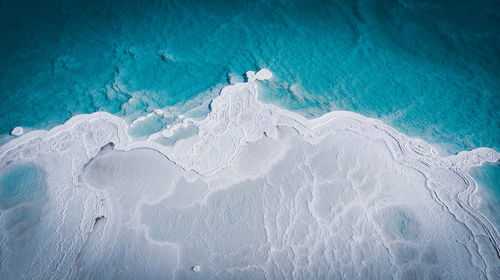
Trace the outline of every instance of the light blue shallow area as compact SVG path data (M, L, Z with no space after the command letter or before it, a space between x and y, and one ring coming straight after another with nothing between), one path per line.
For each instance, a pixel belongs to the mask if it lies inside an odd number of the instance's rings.
M20 164L3 168L0 177L0 209L3 210L9 209L22 203L26 203L37 197L41 197L45 191L45 172L31 163L24 164Z
M440 145L448 153L483 146L499 149L500 139L500 24L500 3L492 0L464 1L204 1L106 1L3 0L0 5L0 134L6 134L14 127L48 128L63 122L73 115L103 110L132 119L156 108L183 103L197 96L212 98L208 90L228 83L228 73L241 74L245 71L267 67L275 74L273 80L263 85L261 98L313 118L333 109L350 110L382 119L406 133ZM160 129L164 121L151 126L153 131Z
M483 196L485 200L485 206L482 212L486 214L491 221L496 225L497 229L500 229L500 162L495 163L487 163L480 167L473 168L470 172L471 174L478 183L480 188L479 188L481 192L486 192L487 195Z

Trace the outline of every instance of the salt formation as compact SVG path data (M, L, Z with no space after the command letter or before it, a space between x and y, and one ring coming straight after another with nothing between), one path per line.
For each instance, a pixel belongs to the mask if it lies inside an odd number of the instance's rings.
M23 128L21 127L15 127L11 132L10 134L14 136L19 136L23 134L24 132Z
M212 101L210 114L201 121L186 118L182 122L150 136L147 140L132 140L127 134L127 125L122 119L103 112L73 117L65 124L48 131L31 132L0 147L1 224L0 275L2 279L24 278L53 279L311 279L413 279L428 278L461 279L500 278L499 231L474 207L476 184L466 170L485 161L499 161L500 154L490 149L481 148L442 158L426 142L404 136L380 121L349 112L331 112L313 121L257 100L257 80L271 78L271 71L247 72L248 82L228 86ZM165 136L186 127L196 127L193 133L183 134L167 145L162 144Z

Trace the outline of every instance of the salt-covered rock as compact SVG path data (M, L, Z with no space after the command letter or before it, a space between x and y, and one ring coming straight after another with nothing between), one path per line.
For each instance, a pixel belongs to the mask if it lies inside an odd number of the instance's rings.
M12 130L10 134L14 136L19 136L23 134L24 134L24 130L23 128L18 126L19 127L16 127Z
M247 71L246 74L247 80L249 83L254 82L255 78L255 72L253 71Z
M258 80L267 80L271 78L272 76L272 72L267 69L264 68L260 70L255 74L255 79Z

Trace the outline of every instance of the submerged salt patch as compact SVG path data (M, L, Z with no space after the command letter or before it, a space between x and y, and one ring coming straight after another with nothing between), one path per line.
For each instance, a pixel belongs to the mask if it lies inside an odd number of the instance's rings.
M24 134L24 130L23 128L18 126L19 127L16 127L12 130L10 134L14 136L19 136L23 134Z
M37 196L40 196L45 190L45 172L37 166L31 163L27 163L23 164L17 164L3 168L2 173L0 173L0 209L5 210L16 206L22 203L32 200Z

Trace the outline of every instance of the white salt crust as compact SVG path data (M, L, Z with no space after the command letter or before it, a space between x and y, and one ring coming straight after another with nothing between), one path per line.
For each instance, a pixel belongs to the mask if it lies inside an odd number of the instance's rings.
M45 171L44 197L1 211L0 278L82 279L144 279L171 278L186 279L254 278L317 279L331 278L378 279L399 278L500 279L499 233L492 224L476 207L482 200L476 193L477 185L467 172L471 167L500 160L500 153L488 148L479 148L443 158L425 141L405 136L381 121L350 112L334 111L312 120L257 100L258 81L271 78L271 71L247 72L248 82L225 87L211 103L211 112L202 121L188 118L143 140L133 140L127 133L127 122L105 112L75 116L64 124L47 131L32 131L0 147L0 169L5 170L30 161ZM174 135L177 129L195 126L198 133L167 146L159 144L162 137Z
M11 132L10 134L14 136L19 136L25 133L24 132L24 131L22 127L15 127Z

